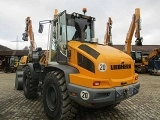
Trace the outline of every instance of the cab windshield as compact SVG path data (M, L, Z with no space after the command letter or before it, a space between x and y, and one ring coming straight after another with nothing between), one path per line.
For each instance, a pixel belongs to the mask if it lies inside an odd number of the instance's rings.
M68 41L73 40L81 40L77 37L78 38L74 38L75 32L76 34L76 30L74 26L67 26L67 32L68 30L67 35L67 39ZM84 41L89 42L91 38L90 34L91 30L89 28L89 27L84 31L85 33Z
M91 38L95 37L94 36L94 24L93 26L94 21L92 17L90 17L83 15L75 13L71 14L67 14L67 19L66 21L67 25L66 23L67 27L67 39L68 41L73 40L77 40L83 42L89 42ZM80 17L77 17L78 16Z

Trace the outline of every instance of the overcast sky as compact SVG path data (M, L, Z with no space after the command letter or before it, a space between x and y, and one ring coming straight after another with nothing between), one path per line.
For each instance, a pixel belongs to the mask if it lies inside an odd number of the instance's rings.
M47 49L48 33L48 28L49 27L45 26L44 33L40 34L38 33L38 29L39 21L53 18L53 13L54 9L58 9L59 12L62 12L63 10L67 10L67 13L77 12L82 14L82 8L85 7L87 8L87 15L92 16L96 18L95 27L95 37L98 38L100 43L103 43L106 29L106 24L108 20L108 17L111 17L113 21L112 30L112 36L113 44L119 44L124 45L127 33L132 19L132 15L134 14L136 8L140 8L141 12L141 17L142 21L141 26L142 26L141 35L143 38L143 44L148 45L160 45L160 0L0 0L0 44L8 47L12 49L22 49L26 46L29 46L29 42L13 42L16 41L22 41L22 34L25 29L25 19L28 15L31 17L35 39L37 46L41 46L43 49ZM132 45L134 44L135 38L133 35ZM18 35L18 40L17 38Z

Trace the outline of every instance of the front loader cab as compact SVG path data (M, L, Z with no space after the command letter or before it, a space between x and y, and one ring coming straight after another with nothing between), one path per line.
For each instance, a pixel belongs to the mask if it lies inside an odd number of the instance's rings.
M56 26L57 25L59 29L57 30L60 30L56 33L58 33L56 40L57 40L57 53L58 51L57 58L57 62L61 63L61 60L64 60L62 56L66 56L64 57L66 58L64 63L67 63L67 56L69 51L67 51L67 43L72 40L78 41L81 42L98 42L94 40L96 39L91 39L94 38L94 25L95 18L88 16L73 12L72 14L67 14L66 11L65 11L58 15L58 20L54 26ZM63 51L65 52L62 52ZM61 54L62 53L64 54Z
M73 36L72 38L68 38L68 40L77 40L83 42L90 42L90 39L94 37L94 30L93 21L95 21L95 18L93 18L89 16L87 16L80 14L73 12L75 13L70 14L72 15L68 14L67 22L68 20L67 25L67 30L69 34L71 30L73 31L72 36Z
M50 40L50 44L52 44L52 46L50 48L50 62L55 61L61 64L68 64L68 58L69 52L67 47L69 46L67 45L69 41L73 40L81 42L85 42L90 43L88 42L97 43L98 41L97 39L93 39L94 37L94 24L95 18L81 14L73 12L72 14L68 14L67 15L66 10L57 15L57 17L53 20L49 21L50 24L51 22L51 31L54 31L52 32L51 33ZM43 21L41 21L40 24L39 30L40 32L43 31L43 26L41 25Z
M132 58L135 62L136 63L142 63L142 52L140 51L132 51L131 54Z
M146 64L147 65L145 62L144 64L142 52L140 51L132 51L131 53L132 59L133 59L135 63L134 62L135 67L135 71L138 73L145 73L147 70Z

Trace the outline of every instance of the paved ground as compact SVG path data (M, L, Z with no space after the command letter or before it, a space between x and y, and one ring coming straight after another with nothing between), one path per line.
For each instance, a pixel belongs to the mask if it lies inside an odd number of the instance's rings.
M141 86L140 93L137 95L129 99L122 102L121 103L121 104L114 108L89 109L81 107L78 110L78 112L76 116L76 120L160 120L160 76L153 76L141 74L140 77ZM47 119L43 110L42 101L42 97L41 97L37 100L34 101L25 99L25 98L22 91L17 91L14 89L14 85L15 73L1 73L0 71L0 120L47 120Z

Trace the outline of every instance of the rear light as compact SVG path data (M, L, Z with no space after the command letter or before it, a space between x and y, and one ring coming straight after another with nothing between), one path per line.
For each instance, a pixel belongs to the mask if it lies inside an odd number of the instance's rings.
M136 75L135 80L138 80L138 76L137 77Z
M100 81L94 81L93 84L93 86L99 86L100 85Z
M76 96L76 93L75 92L71 92L72 97L73 96Z

